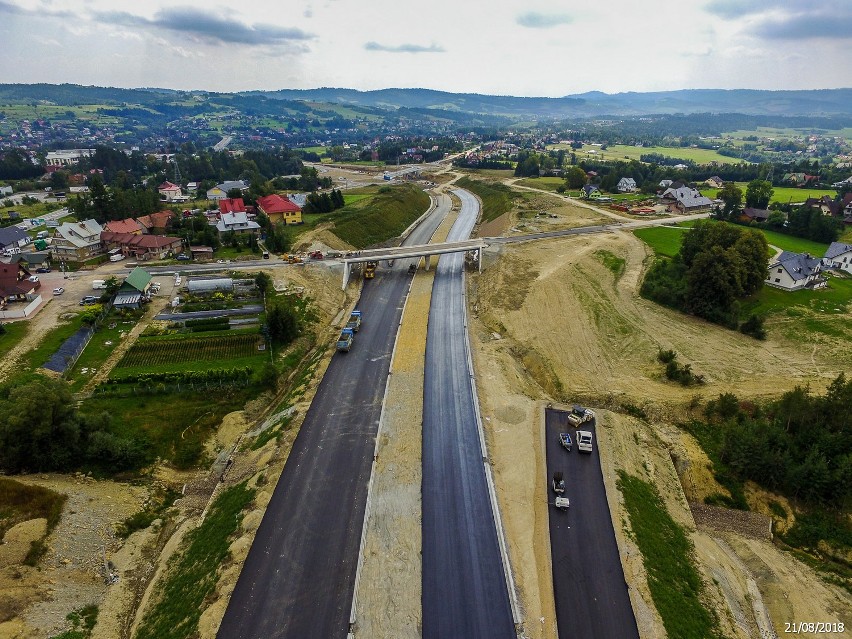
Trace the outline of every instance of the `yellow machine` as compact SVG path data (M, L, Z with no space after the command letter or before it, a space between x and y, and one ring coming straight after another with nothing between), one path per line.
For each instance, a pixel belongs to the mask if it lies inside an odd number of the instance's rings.
M365 271L364 275L365 279L373 279L375 275L375 271L377 266L377 262L373 261L366 262Z

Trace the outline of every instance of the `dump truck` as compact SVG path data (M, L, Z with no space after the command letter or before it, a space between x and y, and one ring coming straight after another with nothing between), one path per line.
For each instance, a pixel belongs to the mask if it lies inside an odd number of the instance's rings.
M593 450L593 437L592 432L578 430L576 434L577 436L577 447L579 452L584 452L591 453Z
M348 328L344 328L341 333L336 344L337 351L342 352L349 352L354 340L354 333L352 329Z
M373 261L366 262L364 277L366 279L373 279L375 275L375 271L377 267L377 262Z
M351 314L349 319L346 325L346 328L349 328L356 332L360 329L362 318L362 312L359 310L354 310Z

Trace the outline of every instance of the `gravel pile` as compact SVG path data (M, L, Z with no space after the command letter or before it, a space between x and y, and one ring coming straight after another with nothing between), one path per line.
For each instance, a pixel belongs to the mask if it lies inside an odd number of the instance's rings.
M697 527L717 531L737 533L750 538L760 540L771 540L772 536L771 529L771 518L758 513L735 510L693 502L689 504Z

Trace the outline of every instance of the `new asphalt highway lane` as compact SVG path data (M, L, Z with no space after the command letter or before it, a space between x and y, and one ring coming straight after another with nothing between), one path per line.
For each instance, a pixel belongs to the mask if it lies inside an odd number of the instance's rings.
M350 352L334 354L299 432L232 595L217 637L224 639L344 639L347 635L370 471L392 348L401 316L404 299L411 277L407 272L408 261L398 261L393 268L379 267L375 279L365 283L358 307L363 313L363 323ZM449 197L440 196L436 210L408 236L406 243L425 244L449 210Z
M576 429L568 425L567 412L548 408L545 413L547 470L549 483L554 471L562 471L565 482L565 495L570 501L570 508L565 512L550 506L549 517L553 578L559 639L638 639L639 635L621 564L603 480L595 433L592 454L579 453L576 446ZM570 453L561 446L558 435L562 432L570 433L574 445ZM594 426L584 423L579 430L595 431ZM552 503L556 495L548 486L548 499Z
M486 480L468 361L468 343L465 329L464 254L442 255L436 270L428 327L424 390L422 508L422 558L423 562L422 635L425 639L513 639L516 635ZM467 191L455 190L462 202L461 211L447 241L463 240L469 236L478 215L478 201Z

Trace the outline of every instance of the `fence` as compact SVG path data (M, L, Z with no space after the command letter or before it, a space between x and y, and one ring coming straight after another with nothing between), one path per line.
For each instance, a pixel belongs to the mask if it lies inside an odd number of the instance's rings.
M150 385L112 383L101 385L95 388L93 395L100 397L129 397L143 395L161 395L197 391L208 391L217 389L236 388L245 388L252 384L251 379L242 379L240 380L225 380L206 382L189 382L168 384L164 383L148 384Z
M0 311L0 319L20 319L28 317L32 314L42 301L41 295L38 295L25 307L23 309L11 311Z

